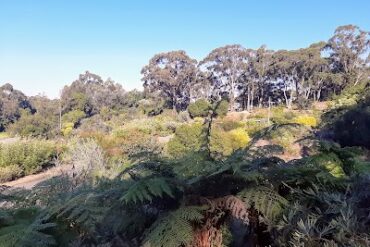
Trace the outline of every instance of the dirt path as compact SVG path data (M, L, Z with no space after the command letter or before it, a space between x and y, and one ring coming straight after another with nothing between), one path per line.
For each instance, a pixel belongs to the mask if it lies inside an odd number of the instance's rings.
M16 137L12 137L8 138L0 138L0 144L3 143L3 144L7 144L16 142L20 140L20 138Z
M40 173L23 177L16 180L0 184L1 187L3 185L18 188L30 189L36 185L37 184L44 181L67 172L71 170L72 166L70 165L62 165L64 166L53 167L47 170Z

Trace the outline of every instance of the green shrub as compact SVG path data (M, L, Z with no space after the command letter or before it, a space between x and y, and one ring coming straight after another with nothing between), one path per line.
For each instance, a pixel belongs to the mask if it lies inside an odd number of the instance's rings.
M63 136L69 136L72 132L74 127L74 123L72 122L66 122L68 123L63 123L62 130L61 129Z
M200 151L203 146L205 146L206 137L205 134L205 129L201 123L196 123L192 124L188 124L180 125L176 130L175 135L167 144L167 151L169 155L175 158L179 158L184 156L191 152L196 152Z
M254 119L252 120L248 120L245 125L245 129L250 136L252 136L254 135L261 130L267 127L268 127L268 125L267 121L257 121Z
M23 140L14 143L0 144L0 167L9 174L18 175L22 173L26 175L32 174L37 172L48 165L52 164L54 159L56 156L56 147L55 143L51 141L37 140ZM14 167L16 166L20 168L20 170Z
M81 120L86 117L86 113L80 110L74 110L69 112L68 112L62 116L62 121L64 122L73 123L74 125L75 126L80 123Z
M228 131L239 128L244 128L246 124L244 123L246 122L236 121L235 121L231 119L223 119L223 121L218 124L224 129L222 130Z
M10 181L17 178L22 176L23 172L23 170L17 165L11 165L4 167L0 167L0 182L3 182Z
M211 109L211 104L205 99L200 99L188 105L188 111L190 115L192 118L197 117L206 117Z
M58 133L57 128L57 124L58 122L56 118L46 118L40 114L36 114L24 113L18 121L10 125L7 129L11 134L15 135L19 135L23 137L53 137Z
M232 140L228 134L228 133L223 130L219 128L213 128L212 130L210 144L210 151L213 157L217 159L218 159L231 155L233 151L233 145Z
M275 123L277 124L281 124L292 123L293 121L293 120L296 116L292 111L288 111L283 107L276 107L272 108L272 116L271 120Z
M222 100L221 102L216 105L215 113L217 117L223 117L227 115L229 107L229 104L227 100Z

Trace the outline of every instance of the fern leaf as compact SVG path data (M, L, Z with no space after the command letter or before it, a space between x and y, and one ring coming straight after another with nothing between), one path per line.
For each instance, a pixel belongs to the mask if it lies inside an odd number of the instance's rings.
M128 203L135 203L139 202L152 201L156 197L162 197L165 195L175 198L173 193L174 189L173 185L169 183L167 179L160 177L156 178L142 179L131 186L121 198L121 201Z
M49 230L57 225L53 223L45 223L45 218L39 216L35 221L30 224L24 222L19 224L10 226L5 228L2 228L1 232L3 232L6 234L0 234L0 247L24 247L43 246L47 247L56 245L56 240L51 236L41 231Z
M248 205L253 205L264 217L270 221L273 221L281 214L284 207L289 202L285 198L281 196L276 192L268 188L260 186L262 187L258 187L249 189L241 191L237 196L242 199Z
M203 215L204 207L192 206L187 207L181 207L175 211L170 213L166 216L158 220L150 230L146 238L144 246L159 247L170 247L185 246L190 243L193 239L194 234L193 223L199 222L203 219Z

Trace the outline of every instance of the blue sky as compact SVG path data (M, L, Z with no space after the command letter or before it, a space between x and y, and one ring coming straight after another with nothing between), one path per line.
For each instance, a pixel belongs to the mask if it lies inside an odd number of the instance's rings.
M328 39L338 25L355 24L366 30L370 30L370 1L312 0L308 1L286 0L254 1L240 0L195 0L171 1L159 0L155 1L81 0L0 0L0 84L9 82L29 95L44 93L51 97L56 97L63 86L70 83L77 78L79 74L87 70L100 75L104 78L110 77L127 89L141 88L140 70L155 53L166 51L182 49L194 58L200 60L211 50L220 46L237 43L249 48L256 48L263 44L272 49L293 49L307 46L314 42Z

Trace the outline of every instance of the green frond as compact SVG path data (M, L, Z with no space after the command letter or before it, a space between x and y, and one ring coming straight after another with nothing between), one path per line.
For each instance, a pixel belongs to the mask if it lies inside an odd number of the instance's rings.
M95 231L96 225L101 219L103 216L105 211L107 210L101 202L101 200L91 193L83 194L85 193L75 196L68 200L62 205L53 209L52 214L58 219L66 221L73 224L69 225L76 225L80 228L91 233Z
M203 212L205 209L204 207L192 206L187 207L181 207L175 211L170 213L164 217L157 220L151 228L145 240L144 246L151 247L172 247L185 246L190 243L193 239L193 223L199 223L203 218Z
M55 246L56 242L54 238L50 235L44 232L55 227L57 224L46 222L45 218L38 216L30 225L29 222L24 220L17 223L19 224L12 225L7 227L1 228L0 235L0 247L21 247L48 246Z
M254 206L264 217L270 221L273 221L281 214L283 209L288 203L286 199L273 190L269 189L270 188L259 186L261 187L257 187L241 191L237 196L248 205Z
M168 182L167 178L160 177L155 178L145 178L134 183L125 193L120 199L125 203L134 203L148 201L152 201L156 197L163 197L165 194L173 198L174 198L174 186Z

